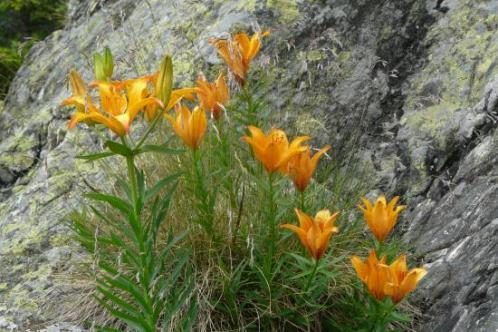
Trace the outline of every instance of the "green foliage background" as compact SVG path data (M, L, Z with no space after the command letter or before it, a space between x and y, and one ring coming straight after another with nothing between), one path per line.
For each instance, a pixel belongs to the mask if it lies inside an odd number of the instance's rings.
M4 98L7 92L10 83L30 48L34 43L45 38L49 34L53 31L62 27L64 20L66 9L66 0L2 0L0 3L0 99Z

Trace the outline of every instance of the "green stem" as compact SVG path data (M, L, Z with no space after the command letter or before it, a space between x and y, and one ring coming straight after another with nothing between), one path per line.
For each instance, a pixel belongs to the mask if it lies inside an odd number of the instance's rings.
M127 165L128 176L131 187L131 198L133 206L136 213L136 204L138 196L138 189L136 173L136 168L134 162L134 155L131 155L126 157ZM124 145L129 148L130 147L125 137L123 136L121 140L123 144Z
M147 138L150 134L155 128L162 116L164 112L164 109L161 109L160 111L153 120L149 127L148 127L146 131L142 137L137 144L135 148L135 149L139 149L143 144L146 140Z
M379 241L376 239L374 239L375 247L375 251L379 259L382 255L384 250L383 246L383 242Z
M305 212L305 191L301 191L300 194L300 207L301 211Z
M194 180L193 183L193 191L195 195L196 193L196 186L197 172L196 168L197 160L197 153L196 149L191 149L192 155L192 175Z
M199 161L199 157L198 153L196 149L192 149L193 177L193 187L194 195L197 201L196 205L198 212L199 223L203 226L206 231L213 241L213 242L217 242L217 237L213 230L213 212L210 206L209 207L210 201L209 195L205 188L203 175L200 168L198 166Z
M380 310L376 311L375 326L376 330L384 330L386 325L386 318L391 314L394 309L396 305L394 304L390 305L385 311L385 307L384 307L382 303L378 304Z
M196 201L195 203L196 209L197 210L201 209L200 208L199 200L200 196L198 192L197 184L198 180L197 163L197 153L196 149L191 149L192 155L192 189L194 197ZM199 211L197 211L198 216L197 217L201 219Z
M247 123L247 125L251 125L258 126L258 123L257 118L255 112L255 108L254 108L252 95L249 91L249 89L245 86L243 89L243 96L247 104L247 111L249 123Z
M318 258L315 262L314 268L309 278L305 289L305 293L307 292L314 278L318 268L320 260Z
M140 259L140 271L138 271L140 276L140 284L143 290L143 294L148 307L148 311L151 311L153 307L153 300L149 297L150 283L148 271L150 270L148 262L146 258L146 249L143 236L147 237L149 235L143 233L142 225L140 221L140 212L137 207L138 195L138 188L136 172L136 168L134 160L134 155L126 156L128 176L131 192L131 199L134 211L133 211L138 221L139 229L137 236L138 243L136 244L138 247ZM152 316L152 312L149 312L146 317L148 322L152 328L155 328L156 323L156 319ZM121 140L125 146L129 146L125 138L123 136ZM153 259L150 263L154 264Z
M269 218L268 222L269 228L269 233L270 237L268 245L269 245L268 261L267 265L269 277L271 275L272 267L275 253L276 235L276 224L275 226L276 218L275 212L274 193L274 174L270 172L268 174L269 189L268 192L269 198L268 196L269 208Z
M223 133L224 135L224 127L223 118L218 118L220 119L215 120L215 124L218 130L220 141L224 141Z
M126 157L128 172L128 176L131 186L131 197L134 208L135 209L136 209L136 205L138 192L138 188L136 180L136 169L134 163L134 158L133 156L129 156L127 157Z

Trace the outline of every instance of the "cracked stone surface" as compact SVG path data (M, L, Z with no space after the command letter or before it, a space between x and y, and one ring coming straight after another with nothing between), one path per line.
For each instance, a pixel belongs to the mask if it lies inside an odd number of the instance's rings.
M438 0L392 0L378 1L356 0L271 0L201 1L177 0L166 6L163 1L101 0L70 0L66 27L34 46L13 82L5 103L0 106L0 280L0 330L78 330L69 324L54 324L70 306L71 285L60 281L84 256L70 241L64 219L72 209L82 207L81 193L88 189L82 174L90 185L106 186L106 179L97 166L75 160L74 156L85 150L98 149L101 142L84 130L66 131L69 112L58 105L68 94L66 76L71 68L77 68L88 81L91 77L90 58L94 51L109 45L119 63L117 77L128 77L153 71L166 51L173 54L177 81L182 87L191 84L197 72L216 73L220 63L206 39L237 29L270 28L272 32L255 69L255 75L264 73L273 86L267 97L273 110L292 133L315 135L319 144L330 143L337 157L355 162L376 181L375 187L392 194L402 194L410 208L402 220L403 237L430 272L412 298L422 311L420 331L498 331L498 131L498 2L494 0L444 0L445 11L433 10Z

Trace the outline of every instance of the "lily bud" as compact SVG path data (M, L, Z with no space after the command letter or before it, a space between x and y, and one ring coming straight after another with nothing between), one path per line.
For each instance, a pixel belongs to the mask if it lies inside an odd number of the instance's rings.
M113 62L113 58L110 48L106 47L101 55L100 53L94 53L94 71L96 80L100 80L105 81L110 80L112 77L114 66Z
M172 60L170 56L166 55L163 60L161 66L157 80L156 87L156 96L164 105L168 105L171 95L173 84L173 69Z

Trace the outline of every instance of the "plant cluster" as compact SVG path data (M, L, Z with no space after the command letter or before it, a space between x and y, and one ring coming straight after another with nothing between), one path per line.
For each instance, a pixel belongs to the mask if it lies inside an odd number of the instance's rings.
M127 177L116 174L117 190L113 193L90 192L85 196L93 201L84 212L72 214L72 225L80 242L93 256L97 266L95 270L95 299L114 320L95 326L104 332L128 329L140 331L199 330L293 330L382 331L395 328L410 320L397 305L417 284L426 272L422 269L407 270L405 254L396 259L396 241L385 242L404 206L397 206L398 196L389 202L381 195L373 204L365 198L361 207L365 220L375 236L375 246L366 262L351 254L369 246L362 233L362 225L350 211L359 198L345 187L331 191L328 180L321 182L312 179L320 161L332 147L328 145L315 151L308 143L312 137L299 136L289 140L285 131L276 128L260 129L272 120L249 77L251 63L260 51L262 38L269 36L270 32L256 32L251 36L239 32L230 38L209 40L229 68L228 74L221 72L212 83L201 72L194 87L173 89L173 65L170 56L165 57L158 72L133 79L113 80L113 59L109 49L95 56L95 81L87 85L75 70L69 76L72 93L63 103L76 109L69 122L70 129L83 122L98 132L101 127L110 129L104 151L78 157L90 161L101 161L111 157L126 162ZM158 167L149 173L150 163L166 167L165 176L158 178ZM304 255L285 229L295 233L305 249ZM145 119L145 126L132 131L133 123L138 118ZM336 180L329 168L324 167L322 178ZM179 141L162 135L165 130L177 136ZM232 86L227 79L228 75L234 78Z

